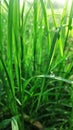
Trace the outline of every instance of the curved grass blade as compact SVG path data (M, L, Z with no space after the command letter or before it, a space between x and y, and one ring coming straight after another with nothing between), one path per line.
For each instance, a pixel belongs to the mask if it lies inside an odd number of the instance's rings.
M65 78L60 77L53 75L40 75L36 77L42 78L46 78L53 79L64 82L69 84L73 84L73 81L65 79Z
M17 120L13 117L11 121L12 129L13 130L19 130L19 128Z

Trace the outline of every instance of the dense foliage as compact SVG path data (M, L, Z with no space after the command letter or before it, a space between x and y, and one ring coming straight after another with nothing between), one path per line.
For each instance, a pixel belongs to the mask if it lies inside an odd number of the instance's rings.
M3 130L33 130L31 129L38 130L73 130L73 60L73 44L72 46L73 40L73 27L72 23L73 19L73 0L71 0L71 3L67 0L66 1L63 9L57 9L53 7L51 0L46 0L46 3L42 0L34 0L31 4L25 0L23 0L23 6L20 6L20 0L7 0L9 1L4 0L4 2L0 1L0 129ZM49 5L49 9L48 6L46 6Z

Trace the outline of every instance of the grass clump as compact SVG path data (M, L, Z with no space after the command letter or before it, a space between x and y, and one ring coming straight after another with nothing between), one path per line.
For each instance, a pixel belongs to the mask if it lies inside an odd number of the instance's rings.
M4 2L0 1L0 111L0 129L2 130L6 129L11 130L29 130L33 129L46 130L73 130L73 71L72 73L73 65L72 60L73 48L72 43L73 39L72 34L73 30L72 26L73 8L73 1L71 1L71 5L68 6L68 0L66 0L64 7L59 17L56 13L51 0L44 2L44 0L34 0L31 4L23 0L23 5L20 4L20 0L10 0L8 1L4 0Z

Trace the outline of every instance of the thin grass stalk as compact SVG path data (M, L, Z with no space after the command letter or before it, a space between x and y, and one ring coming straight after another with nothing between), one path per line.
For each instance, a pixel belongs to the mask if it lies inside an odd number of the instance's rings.
M49 0L49 2L52 14L54 25L54 26L57 30L58 25L56 19L54 12L54 10L52 6L52 2ZM61 36L58 41L60 50L61 55L63 58L63 50Z
M2 55L2 11L1 4L1 0L0 2L0 55Z
M34 59L34 63L33 61L34 64L33 66L34 70L34 74L36 71L36 58L37 52L36 54L37 41L37 2L38 1L34 0L34 48L33 49L34 53L33 51Z
M66 2L64 6L64 7L61 18L60 25L60 26L65 23L66 25L66 21L65 20L67 16L66 17L67 13L68 4L68 0L66 0Z
M9 5L8 18L8 47L7 45L8 51L8 55L7 53L8 57L8 68L11 82L12 86L12 89L15 96L15 90L14 85L13 74L12 69L13 71L12 58L12 43L13 45L12 40L12 28L13 14L13 9L14 0L13 1L11 0L10 0ZM11 33L10 34L10 32L11 32Z
M47 37L48 50L48 54L49 53L50 47L50 40L51 42L49 31L49 25L47 19L47 13L44 2L43 0L40 0L42 11L44 18L45 26Z
M64 47L64 51L67 43L67 42L70 30L72 30L72 24L73 12L73 0L71 2L71 4L69 16L68 24L68 28L66 37Z
M25 2L23 1L22 11L21 12L20 23L20 27L21 31L20 35L21 49L21 74L23 78L24 76L24 70L25 72L24 63L24 59L25 61L24 56L24 47L25 49L24 42L24 37L23 39L24 35L23 36L24 29L23 31L24 25L24 12L25 6Z
M53 19L55 29L56 28L57 30L58 25L56 19L54 12L54 9L53 9L51 0L49 0L49 2L50 6Z
M39 68L39 72L41 72L42 65L41 67L42 63L42 55L43 51L42 53L43 49L42 50L43 43L42 45L43 38L44 28L43 30L44 25L43 24L43 19L42 21L43 17L42 19L43 15L42 17L40 2L38 5L38 22L39 20L38 27L39 25L38 30L38 54L39 52L38 57L38 62ZM39 14L39 12L40 12L40 13Z

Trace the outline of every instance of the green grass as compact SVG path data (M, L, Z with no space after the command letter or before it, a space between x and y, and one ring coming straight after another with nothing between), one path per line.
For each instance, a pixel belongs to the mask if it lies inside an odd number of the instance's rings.
M58 17L58 15L53 7L51 0L49 0L45 5L44 0L34 0L33 3L27 5L26 1L23 2L23 6L20 8L20 0L9 0L8 2L5 0L3 4L0 0L0 130L4 130L5 128L9 130L31 130L36 128L40 130L39 124L43 127L44 130L73 130L73 71L72 73L73 67L72 57L73 53L73 48L72 44L73 40L73 27L72 23L73 15L73 1L71 1L71 5L68 7L69 2L66 0L64 7ZM51 8L47 9L47 4L49 4ZM37 121L40 122L38 125Z

